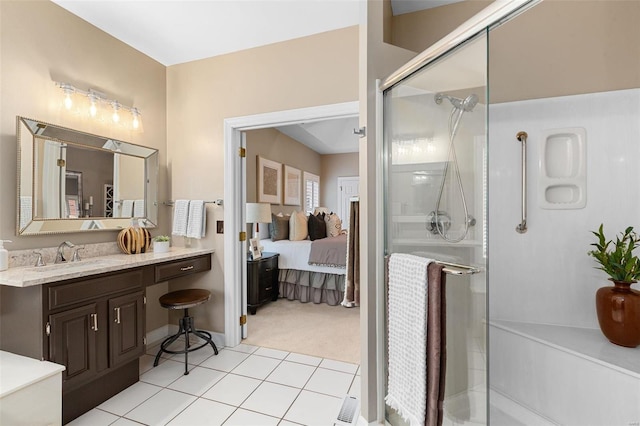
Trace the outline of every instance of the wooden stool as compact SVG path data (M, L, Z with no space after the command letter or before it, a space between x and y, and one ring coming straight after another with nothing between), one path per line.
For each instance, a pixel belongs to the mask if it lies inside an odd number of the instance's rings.
M209 344L213 349L216 356L218 354L218 350L215 344L212 340L209 332L202 330L197 330L194 325L193 317L189 316L188 309L206 302L210 299L211 295L208 290L200 289L187 289L168 293L160 297L159 301L162 307L169 309L184 309L184 316L180 319L179 326L179 331L174 335L167 338L163 341L154 361L154 367L158 365L159 359L163 352L173 354L185 354L185 375L189 375L188 366L188 353L200 349ZM177 339L184 334L185 346L184 350L176 351L166 349ZM189 341L190 332L204 340L204 343L192 348Z

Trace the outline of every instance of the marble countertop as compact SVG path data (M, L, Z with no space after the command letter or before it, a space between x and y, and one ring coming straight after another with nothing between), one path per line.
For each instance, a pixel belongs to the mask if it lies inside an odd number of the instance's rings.
M4 351L0 351L0 398L4 397L25 387L63 371L65 367L61 365L46 361L41 361L23 356Z
M0 273L0 285L19 287L25 287L99 274L181 259L206 254L214 253L214 249L202 248L171 247L170 251L165 253L149 253L129 255L125 254L113 254L86 258L77 262L69 262L57 264L50 264L40 267L30 266L14 267Z

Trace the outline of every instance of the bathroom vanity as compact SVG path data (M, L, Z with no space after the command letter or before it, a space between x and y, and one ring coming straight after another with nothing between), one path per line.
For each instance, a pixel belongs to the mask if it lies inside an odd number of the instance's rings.
M0 328L0 349L20 355L64 365L66 369L62 374L63 423L68 422L138 381L139 375L139 357L145 353L145 287L161 282L211 269L211 249L195 249L173 248L171 252L133 255L115 255L83 260L79 262L38 267L11 268L0 274L0 309L3 313Z

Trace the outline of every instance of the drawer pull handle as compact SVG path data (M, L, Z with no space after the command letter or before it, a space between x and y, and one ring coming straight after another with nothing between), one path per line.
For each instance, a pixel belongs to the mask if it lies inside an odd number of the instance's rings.
M90 313L91 323L92 321L91 329L96 332L98 331L98 324L97 315L96 313L92 313L91 315Z
M115 309L114 307L115 315L115 322L116 324L120 324L121 322L120 311L120 307L116 307Z
M272 268L269 268L265 269L265 272L270 272L274 269Z
M188 271L193 269L195 267L192 265L184 267L182 267L179 269L182 271Z
M265 291L269 291L273 288L272 287L269 287L265 288Z

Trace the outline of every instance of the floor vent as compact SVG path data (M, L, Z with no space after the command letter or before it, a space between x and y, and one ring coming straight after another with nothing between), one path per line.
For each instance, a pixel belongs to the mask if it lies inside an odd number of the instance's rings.
M342 426L349 426L357 424L359 409L359 401L356 397L347 395L344 398L342 406L336 420L335 425Z

